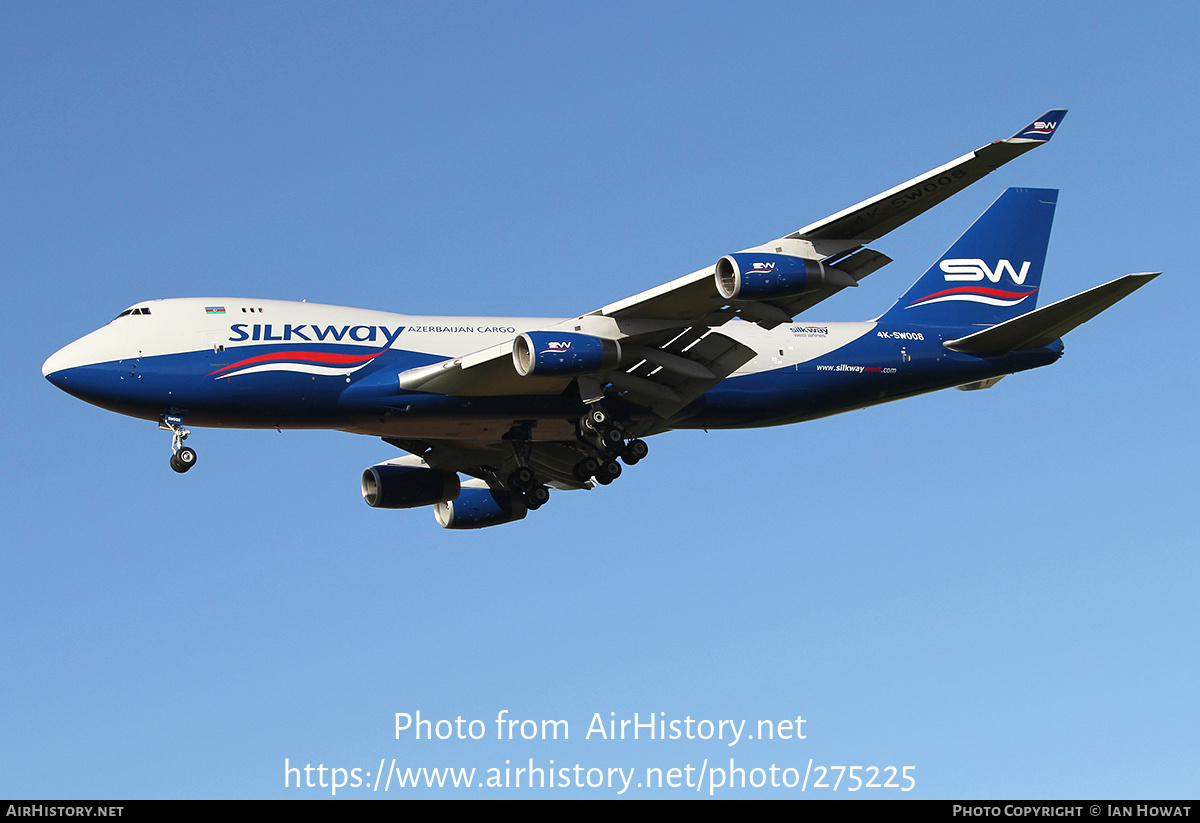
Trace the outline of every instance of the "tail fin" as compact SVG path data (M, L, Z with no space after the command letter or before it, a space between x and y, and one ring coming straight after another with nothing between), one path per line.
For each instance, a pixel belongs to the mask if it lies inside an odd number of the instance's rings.
M1004 192L907 292L879 320L951 326L988 326L1011 319L1033 309L1036 305L1058 192L1054 189L1010 188Z

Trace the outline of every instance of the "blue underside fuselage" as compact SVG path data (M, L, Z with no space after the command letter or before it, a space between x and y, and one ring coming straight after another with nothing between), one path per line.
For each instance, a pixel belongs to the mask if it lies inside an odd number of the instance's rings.
M77 366L46 373L54 385L88 402L124 414L157 421L165 414L181 416L189 425L255 428L332 428L382 436L415 437L445 436L447 426L456 437L496 438L497 428L518 422L531 423L534 439L567 438L583 407L578 393L462 397L400 390L397 377L402 372L444 360L446 356L364 344L251 341L247 344L172 354L135 357ZM1062 354L1061 340L1045 347L990 358L959 354L941 345L976 329L875 324L868 333L818 357L748 372L737 372L700 396L667 422L669 428L734 428L778 425L812 419L953 386L975 382L1052 363ZM327 363L363 365L351 374L315 374L288 367ZM652 419L651 412L627 400L618 412L629 419ZM272 363L272 370L253 371L258 363Z

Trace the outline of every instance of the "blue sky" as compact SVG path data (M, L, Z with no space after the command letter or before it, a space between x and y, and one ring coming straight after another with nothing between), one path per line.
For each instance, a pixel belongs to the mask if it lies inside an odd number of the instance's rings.
M982 7L945 4L454 4L3 4L0 17L0 237L10 309L2 336L17 365L3 421L5 550L0 559L0 795L42 797L325 797L330 789L284 789L284 763L377 771L381 759L412 767L610 767L700 767L913 766L918 797L1195 797L1197 784L1197 555L1193 336L1197 15L1193 5L1015 3ZM1166 274L1068 338L1063 361L977 393L946 392L794 427L656 437L649 458L606 489L561 495L525 522L463 535L438 529L429 511L371 511L357 492L361 469L395 454L381 441L333 432L194 430L200 465L185 477L168 469L169 438L150 424L88 407L45 383L39 365L53 351L147 297L223 295L299 299L420 314L565 316L593 309L797 228L1013 131L1057 105L1072 109L1054 140L874 245L897 261L805 319L860 320L881 313L1007 185L1061 188L1042 296L1047 303L1134 270ZM584 737L594 713L621 718L805 719L805 740L608 742ZM488 722L484 741L395 740L395 713ZM567 719L570 741L495 741L499 711L521 719ZM845 796L840 790L717 789L717 796ZM608 787L533 791L534 796L614 797ZM521 790L433 790L438 797L520 796ZM626 796L690 796L694 790L633 788ZM353 788L337 796L410 797Z

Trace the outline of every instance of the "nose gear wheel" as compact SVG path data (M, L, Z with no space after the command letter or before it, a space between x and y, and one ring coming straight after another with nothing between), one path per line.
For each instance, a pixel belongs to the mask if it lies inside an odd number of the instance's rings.
M196 463L197 455L194 449L183 446L183 442L190 436L191 432L182 426L182 419L174 416L165 416L160 420L159 428L172 431L172 454L170 460L170 466L176 473L184 473L191 469Z

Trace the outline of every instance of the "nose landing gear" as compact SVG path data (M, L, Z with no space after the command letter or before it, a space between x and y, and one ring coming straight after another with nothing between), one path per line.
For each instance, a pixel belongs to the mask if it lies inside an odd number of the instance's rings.
M171 468L178 473L183 473L187 471L194 465L197 458L195 450L189 447L182 447L170 457L170 462Z
M194 449L183 446L183 442L190 435L190 431L182 427L182 418L174 415L166 415L160 420L159 428L172 432L172 454L170 460L170 466L177 473L185 473L194 466L198 457Z

